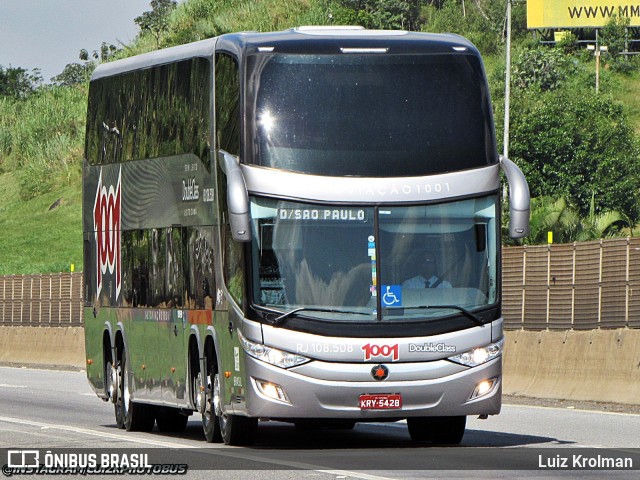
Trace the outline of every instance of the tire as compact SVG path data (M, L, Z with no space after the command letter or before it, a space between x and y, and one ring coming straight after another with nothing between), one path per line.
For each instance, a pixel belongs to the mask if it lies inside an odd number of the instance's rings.
M412 440L417 441L425 441L440 445L455 445L460 444L464 435L466 424L466 416L458 416L456 417L412 417L407 419L408 429Z
M215 392L213 387L214 383L214 376L217 375L217 366L213 363L209 369L209 363L207 360L208 371L204 374L199 374L198 388L203 387L205 392L202 401L205 402L205 408L202 414L202 421L205 438L208 443L221 443L223 440L219 422L216 413L216 409L215 405L219 405L220 399L215 397L216 393L219 395L219 387Z
M123 428L129 431L143 431L147 432L152 430L155 422L155 412L152 406L137 403L132 401L130 387L131 374L128 365L127 352L123 350L122 357L117 366L117 389L118 393L115 405L115 410L116 422L119 428Z
M258 419L235 415L230 415L224 414L218 418L223 440L226 445L241 446L248 446L254 443L257 431Z
M235 415L230 415L222 412L219 374L215 373L214 377L213 396L214 409L222 440L226 445L243 446L253 445L257 431L258 419Z
M179 433L185 430L188 420L188 416L182 414L178 409L167 407L165 408L161 408L157 410L155 419L159 430L164 433Z
M122 369L122 362L118 362L112 367L116 370L114 391L116 399L114 403L114 410L117 427L121 429L125 429L125 414L123 402Z

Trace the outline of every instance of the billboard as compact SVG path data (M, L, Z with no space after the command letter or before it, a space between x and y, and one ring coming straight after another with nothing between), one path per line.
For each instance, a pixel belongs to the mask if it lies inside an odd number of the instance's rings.
M615 15L630 18L630 26L640 26L640 0L527 0L527 25L529 29L546 28L562 28L603 27Z

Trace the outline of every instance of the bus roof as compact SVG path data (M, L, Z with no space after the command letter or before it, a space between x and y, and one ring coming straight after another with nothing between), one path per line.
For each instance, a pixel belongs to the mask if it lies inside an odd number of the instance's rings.
M361 27L321 26L297 27L296 28L278 32L242 32L226 34L213 38L143 54L99 65L93 73L91 80L196 57L212 57L215 51L225 51L236 55L240 58L247 54L266 52L279 53L339 54L378 53L403 54L411 53L450 54L463 53L479 55L475 46L463 37L453 34L436 34L395 30L368 30Z
M434 34L393 30L368 30L357 27L300 27L280 32L260 33L237 33L227 34L220 37L216 49L231 51L237 54L243 53L248 54L258 52L273 51L273 53L304 53L329 54L352 53L441 53L472 52L477 54L477 49L467 40L459 35L449 34Z
M217 37L196 42L159 50L106 63L100 64L95 70L91 78L91 81L127 72L151 67L190 58L199 57L211 57L213 54Z

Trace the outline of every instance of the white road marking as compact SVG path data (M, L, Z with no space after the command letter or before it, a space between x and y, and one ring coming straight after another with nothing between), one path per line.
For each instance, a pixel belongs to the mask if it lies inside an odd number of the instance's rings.
M203 447L191 446L177 443L137 437L131 435L117 434L78 427L56 424L52 424L17 418L0 416L0 422L38 427L43 430L54 429L104 438L118 440L152 446L171 448L185 448L194 449ZM208 454L217 455L283 466L305 470L311 470L316 472L365 480L393 480L390 478L358 472L323 468L319 466L298 462L265 458L243 453L236 447L222 446L206 450Z
M28 386L24 385L18 385L4 384L0 384L0 388L14 388L18 389L23 388L28 388Z
M522 407L528 409L541 409L546 410L567 411L579 413L587 413L603 415L618 416L629 416L636 417L639 415L636 413L614 412L606 411L583 409L572 408L564 407L555 407L535 405L515 404L503 403L502 407L518 408Z

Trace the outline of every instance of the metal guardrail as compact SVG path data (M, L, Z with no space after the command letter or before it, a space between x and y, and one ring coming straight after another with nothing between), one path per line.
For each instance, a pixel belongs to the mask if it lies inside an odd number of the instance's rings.
M623 328L640 328L640 238L622 238L580 243L513 247L503 248L503 313L506 329L547 330L581 330ZM83 273L60 273L56 274L0 276L0 326L83 326L82 293Z

